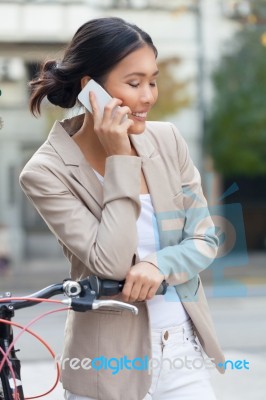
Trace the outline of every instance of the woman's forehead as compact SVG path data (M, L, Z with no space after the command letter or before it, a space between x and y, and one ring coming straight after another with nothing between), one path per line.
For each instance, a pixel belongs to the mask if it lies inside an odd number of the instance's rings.
M125 57L117 64L113 70L113 72L123 73L125 78L135 75L141 75L139 76L148 75L156 76L159 72L157 67L156 58L153 49L148 46L144 46L141 48L136 50L129 54Z

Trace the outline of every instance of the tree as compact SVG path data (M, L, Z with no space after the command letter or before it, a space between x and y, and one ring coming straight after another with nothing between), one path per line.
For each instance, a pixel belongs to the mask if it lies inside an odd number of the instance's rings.
M207 133L205 139L206 146L214 161L214 168L226 177L239 176L260 176L266 174L266 112L265 108L266 88L266 1L256 0L251 3L251 16L247 16L243 21L243 27L236 35L228 51L222 58L219 66L212 76L215 90L215 97L207 121Z

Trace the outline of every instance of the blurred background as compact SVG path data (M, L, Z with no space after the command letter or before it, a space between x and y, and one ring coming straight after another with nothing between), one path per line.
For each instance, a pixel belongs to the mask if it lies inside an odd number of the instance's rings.
M266 400L265 362L266 350L266 126L265 100L266 96L266 0L4 0L0 1L0 234L0 291L12 290L27 293L67 277L69 266L58 244L19 187L18 176L26 162L46 138L55 120L74 115L78 110L65 111L45 103L41 119L33 118L28 109L29 92L27 84L38 72L40 64L47 59L60 59L64 48L79 26L90 19L105 16L118 16L138 25L150 34L159 52L159 99L149 118L155 120L167 120L175 123L187 141L192 159L200 171L204 192L207 198L220 240L220 246L217 260L202 276L220 340L228 359L250 360L251 370L229 370L226 377L212 375L218 400ZM54 319L51 328L45 323L37 327L60 352L64 319L63 315ZM46 356L39 350L22 352L31 372L32 362L46 362ZM34 309L18 316L23 321L38 311ZM26 338L21 347L32 350L32 343ZM49 400L62 398L60 388L57 394L48 396ZM44 364L38 364L35 374L42 370Z

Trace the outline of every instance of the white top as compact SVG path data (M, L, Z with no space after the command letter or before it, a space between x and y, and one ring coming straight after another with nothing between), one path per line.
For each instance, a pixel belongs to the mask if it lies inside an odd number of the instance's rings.
M165 295L156 295L151 299L146 301L148 308L151 329L165 328L183 323L189 319L189 317L181 302L179 297L175 290L174 286L169 286ZM141 261L147 255L155 252L160 249L159 240L158 228L153 206L151 200L150 194L140 194L141 208L141 212L137 221L138 241L138 246L137 250ZM103 184L104 179L98 172L94 170L101 183Z

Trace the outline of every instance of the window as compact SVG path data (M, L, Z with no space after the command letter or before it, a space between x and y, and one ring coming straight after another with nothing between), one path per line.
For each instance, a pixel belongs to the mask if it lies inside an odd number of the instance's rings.
M24 64L22 60L18 58L0 58L0 71L1 93L1 106L8 107L20 106L25 104L26 97L25 82L25 69Z

